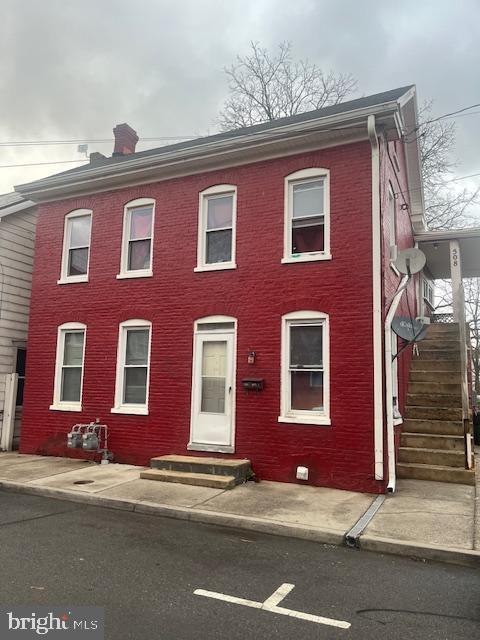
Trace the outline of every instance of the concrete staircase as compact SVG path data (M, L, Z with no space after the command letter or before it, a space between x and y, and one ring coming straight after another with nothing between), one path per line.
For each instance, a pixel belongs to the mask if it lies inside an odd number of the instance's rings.
M462 416L460 351L458 324L434 324L429 327L426 339L418 344L419 356L413 356L412 361L405 416L401 436L396 475L400 478L409 478L466 484L475 484L475 471L465 469L465 446Z
M250 461L245 459L229 459L209 457L201 457L177 455L166 455L150 459L151 469L140 472L140 478L159 481L179 483L196 486L201 486L222 489L232 489L237 485L245 482L251 472Z

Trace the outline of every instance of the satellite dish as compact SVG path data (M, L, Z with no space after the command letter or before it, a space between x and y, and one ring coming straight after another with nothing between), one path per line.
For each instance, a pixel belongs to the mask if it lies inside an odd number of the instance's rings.
M395 261L394 264L400 273L409 275L414 274L422 270L426 262L426 256L422 251L416 248L411 248L399 252Z
M408 342L424 340L429 325L415 319L410 319L409 317L397 316L393 319L391 327L393 331L400 337Z

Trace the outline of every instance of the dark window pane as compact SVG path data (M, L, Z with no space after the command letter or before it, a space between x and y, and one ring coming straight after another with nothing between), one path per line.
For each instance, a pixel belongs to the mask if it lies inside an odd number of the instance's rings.
M66 402L80 402L81 378L82 367L75 367L73 368L63 368L62 373L61 401Z
M231 227L232 223L233 197L232 194L227 196L213 197L208 198L207 230L211 230L228 227Z
M291 371L291 410L321 411L323 408L323 372L315 372L315 386L312 385L312 381L311 372L295 371Z
M124 392L124 398L123 402L126 404L146 404L146 391L147 371L147 367L130 367L125 369Z
M129 329L127 333L126 349L125 364L130 365L143 365L147 364L148 356L149 329Z
M83 248L81 249L70 249L69 253L68 276L82 275L87 273L88 257L89 248Z
M18 381L17 389L16 402L16 406L19 407L23 406L23 402L24 390L25 379L23 378L19 378Z
M212 264L232 261L231 260L232 253L232 230L223 230L221 231L211 231L207 233L206 264Z
M313 252L320 251L324 251L324 230L323 219L320 223L305 225L297 225L296 221L293 222L292 229L292 254Z
M323 341L323 331L321 326L315 325L310 326L291 326L290 331L290 366L294 368L321 367L323 363L322 345Z
M136 208L131 210L130 219L130 240L149 238L151 237L152 205L147 207Z
M324 202L324 180L316 180L311 182L294 185L293 190L293 218L309 216L323 214Z
M91 218L90 214L85 216L75 217L70 220L71 229L70 238L70 248L89 246L90 240L90 230Z
M20 376L25 376L26 356L26 349L19 348L17 349L16 364L16 373Z
M150 252L151 240L143 240L131 241L129 244L128 270L141 270L150 268Z

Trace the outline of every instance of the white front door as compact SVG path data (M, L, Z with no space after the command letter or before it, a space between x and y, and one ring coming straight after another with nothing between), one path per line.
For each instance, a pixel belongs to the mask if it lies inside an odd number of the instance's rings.
M196 331L194 343L192 406L192 418L190 442L188 448L195 450L233 452L234 447L233 436L233 413L235 392L234 387L234 340L235 336L233 326L231 332L203 331Z

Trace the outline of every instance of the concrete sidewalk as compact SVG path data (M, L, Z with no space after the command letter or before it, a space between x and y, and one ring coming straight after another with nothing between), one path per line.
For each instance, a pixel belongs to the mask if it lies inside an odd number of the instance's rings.
M263 481L257 484L249 482L229 491L139 479L140 467L119 464L99 465L79 460L4 453L0 453L0 489L58 498L100 506L256 531L278 535L307 539L329 544L344 544L346 535L375 501L376 496L332 489ZM411 480L401 480L396 495L387 497L356 542L360 548L433 560L480 566L480 526L475 527L475 487Z

